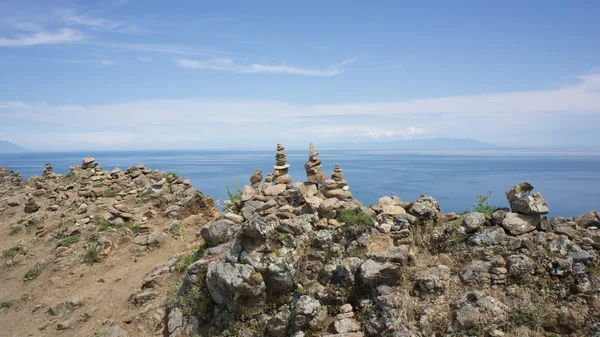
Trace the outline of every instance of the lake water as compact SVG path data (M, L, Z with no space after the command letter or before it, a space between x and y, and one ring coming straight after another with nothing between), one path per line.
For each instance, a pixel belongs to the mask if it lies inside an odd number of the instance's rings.
M503 192L521 181L529 181L548 201L552 216L574 216L600 207L600 152L587 150L548 150L493 149L483 150L320 150L324 171L329 176L335 163L340 164L355 198L367 205L374 203L382 196L395 194L404 200L414 200L422 194L431 195L439 201L444 212L460 212L471 208L478 194L487 194L488 190L493 190L491 202L494 206L508 206ZM271 171L275 162L274 151L155 151L133 152L45 153L0 154L0 165L15 171L20 170L24 178L34 175L41 175L46 163L51 163L56 173L68 173L70 165L81 164L81 159L89 154L93 156L102 168L110 170L116 167L125 168L142 163L149 167L168 172L175 172L192 182L194 187L218 200L227 198L225 185L234 186L237 178L244 185L256 168L261 168L264 174ZM305 181L304 163L308 160L308 151L288 151L288 161L294 181Z

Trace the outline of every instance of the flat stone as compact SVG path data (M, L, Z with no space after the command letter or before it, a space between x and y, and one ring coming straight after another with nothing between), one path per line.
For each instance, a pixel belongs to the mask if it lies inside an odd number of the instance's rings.
M381 206L382 211L386 214L391 215L396 215L406 213L406 211L403 207L393 204L385 204Z
M534 187L530 184L526 182L522 182L509 190L505 192L508 202L510 203L528 195L532 191Z
M265 196L274 196L282 194L286 189L287 188L286 184L278 184L276 185L267 187L263 192Z
M541 220L539 215L528 215L513 213L507 213L502 223L503 228L511 235L519 235L527 233L532 231L536 229Z

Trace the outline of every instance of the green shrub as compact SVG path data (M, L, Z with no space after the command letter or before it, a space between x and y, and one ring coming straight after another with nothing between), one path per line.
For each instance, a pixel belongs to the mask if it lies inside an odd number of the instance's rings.
M96 182L98 183L95 183L91 186L94 188L103 187L104 185L104 183L100 182Z
M11 307L12 305L12 303L10 302L0 302L0 308L5 308L7 309Z
M227 183L226 184L226 188L228 196L230 201L235 203L236 202L241 199L241 196L243 192L240 188L239 185L239 181L240 180L236 179L235 186L235 194L231 191Z
M98 246L95 242L91 242L86 244L86 248L83 257L83 259L86 263L91 264L99 262L100 258L100 254L102 250L102 248Z
M492 207L489 203L489 200L492 194L492 190L489 190L488 195L477 195L477 200L478 200L477 204L473 204L473 208L472 211L482 213L491 216L495 210L496 209L493 205Z
M97 226L99 231L104 231L110 228L111 227L110 223L106 220L97 216L95 216L93 222L94 220L94 224Z
M140 229L140 225L134 222L128 221L127 221L123 224L123 228L124 227L131 229L135 234L139 233Z
M16 225L12 227L9 233L10 236L12 236L20 232L21 230L22 232L23 227L19 225Z
M41 264L37 263L25 273L23 277L23 282L27 282L33 280L38 277L41 272L43 268Z
M65 175L65 178L70 178L68 179L73 178L75 177L75 173L72 171L68 173Z
M109 188L104 191L104 197L113 197L117 196L117 195L120 191L118 189L114 188Z
M536 330L541 327L544 321L546 314L544 305L535 305L535 304L529 307L517 309L511 316L512 316L510 321L518 326L522 326L524 325L528 326L534 330Z
M18 249L16 247L12 247L7 249L6 249L2 252L2 256L5 258L13 258L16 254Z
M367 227L373 225L373 218L365 213L360 207L356 207L351 209L343 209L340 213L337 219L338 221L346 224L346 226L352 226Z
M203 244L199 246L199 247L195 252L182 255L179 256L177 261L176 264L176 269L181 272L185 271L190 265L199 260L205 255L206 251L204 244Z
M68 247L78 241L78 236L76 235L72 235L67 237L62 240L61 245L63 247Z
M168 180L175 179L179 178L179 176L177 172L170 172L166 174L165 178Z

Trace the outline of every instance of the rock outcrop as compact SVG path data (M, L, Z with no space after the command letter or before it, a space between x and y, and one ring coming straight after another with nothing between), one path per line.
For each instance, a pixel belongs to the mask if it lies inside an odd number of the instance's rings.
M536 336L539 332L583 335L596 331L591 322L600 317L595 309L598 304L598 253L600 238L598 216L595 212L574 218L541 218L540 213L547 211L547 204L535 195L529 195L529 185L521 184L507 193L515 212L502 208L491 214L473 212L462 216L441 213L439 203L430 196L423 195L417 200L405 202L396 197L382 197L376 205L364 207L349 194L339 194L347 185L337 164L331 177L318 190L315 183L294 183L284 189L274 190L279 185L246 187L238 206L241 223L217 221L207 225L210 231L219 230L221 241L205 236L212 253L197 262L204 273L196 273L197 282L184 285L180 292L188 295L196 287L205 287L211 304L191 317L205 317L198 322L213 336L439 336L447 335Z
M16 174L0 169L2 200L0 215L18 220L31 231L32 238L53 242L51 262L59 266L70 255L69 240L86 237L86 244L101 248L100 260L107 259L124 245L136 259L148 256L173 237L197 244L194 252L175 256L147 272L125 305L137 310L131 316L105 319L94 312L93 321L102 322L102 331L112 335L221 336L314 336L347 337L382 336L600 336L600 269L598 255L600 248L600 215L594 211L575 217L545 218L549 206L539 193L531 194L533 186L523 182L506 192L509 208L486 209L461 215L443 213L437 200L427 194L408 202L394 196L384 196L375 205L364 206L352 197L340 167L336 164L330 180L292 183L284 147L278 144L273 181L262 179L259 169L238 196L220 213L211 200L181 178L138 165L124 170L103 171L91 157L67 176L54 177L55 173L23 182ZM39 331L73 330L86 319L76 300L44 309L56 319ZM5 269L28 260L31 243L13 246ZM181 272L180 286L166 299L161 296L166 276ZM306 171L322 164L312 146ZM192 225L200 241L180 233ZM28 314L43 307L31 302ZM77 315L64 314L66 308L77 311ZM84 272L77 272L75 279L86 276ZM315 179L320 169L310 170ZM63 280L48 280L60 285ZM50 224L61 219L60 226Z

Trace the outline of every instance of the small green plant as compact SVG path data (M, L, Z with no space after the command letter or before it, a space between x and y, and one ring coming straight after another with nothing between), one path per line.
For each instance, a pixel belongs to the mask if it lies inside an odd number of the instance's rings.
M104 197L113 197L117 196L117 195L120 191L118 189L114 188L109 188L104 191Z
M72 235L67 237L62 240L61 245L63 247L68 247L78 241L78 236L76 235Z
M239 185L239 181L240 180L236 179L235 186L235 194L231 191L227 183L226 184L226 188L228 196L230 201L235 203L236 202L241 199L241 196L243 192L240 188Z
M17 221L17 225L18 223L19 225L25 222L25 219L20 219Z
M14 225L16 226L11 227L11 229L9 233L10 236L12 236L22 231L23 227L19 225Z
M166 174L165 177L168 180L175 179L179 178L179 174L176 172L170 172Z
M41 272L43 268L41 264L37 263L32 267L24 274L23 278L23 282L27 282L33 280L38 277Z
M140 232L140 225L134 222L128 221L126 221L123 225L123 227L129 228L131 230L136 234Z
M10 302L0 302L0 309L7 309L11 307L12 305L12 303Z
M12 259L15 255L16 257L17 249L16 247L12 247L7 249L6 249L2 252L2 256L5 258L10 258Z
M492 194L492 190L489 190L488 194L486 195L477 195L477 204L473 204L472 211L482 213L491 216L495 210L496 209L493 205L492 207L489 203L489 200Z
M93 188L97 188L105 186L104 185L104 183L100 182L96 182L98 183L94 183L92 186Z
M91 264L99 262L100 258L100 254L102 250L102 248L98 246L95 242L91 242L86 244L85 253L84 251L83 259L86 263Z
M352 226L367 227L373 225L373 218L365 213L360 207L356 207L351 209L343 209L340 213L337 219L338 221L346 224L346 226Z
M195 252L182 255L179 256L177 261L176 264L176 269L181 272L185 271L190 265L204 257L206 250L205 246L203 244L199 246L199 247Z
M104 231L110 228L111 227L110 223L106 220L97 216L95 216L94 219L94 224L97 226L99 231Z
M530 327L534 330L536 330L541 327L544 321L546 314L544 305L533 305L523 309L518 310L512 314L511 321L519 325L526 325Z
M68 173L65 176L65 178L69 178L67 179L73 178L75 177L75 173L72 171Z

